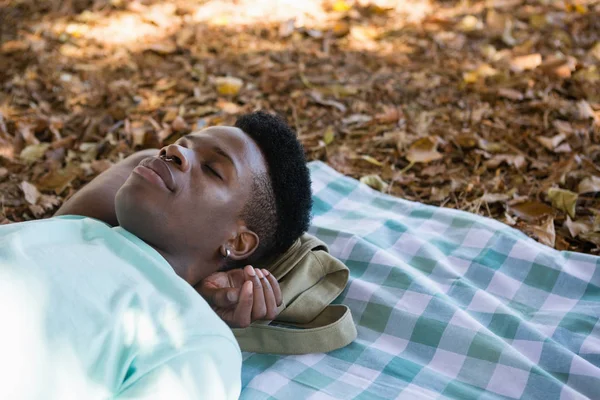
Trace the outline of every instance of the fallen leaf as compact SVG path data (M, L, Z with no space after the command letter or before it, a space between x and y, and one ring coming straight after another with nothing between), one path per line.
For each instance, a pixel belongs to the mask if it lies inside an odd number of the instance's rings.
M0 48L0 53L7 54L11 54L13 53L25 51L29 49L29 43L27 42L22 41L18 40L13 40L11 41L3 42Z
M400 120L401 114L400 110L396 107L390 107L384 112L376 115L375 118L377 122L383 124L396 123Z
M185 132L190 130L189 126L186 122L181 116L177 116L173 121L171 124L171 128L176 132Z
M481 21L476 17L472 15L468 15L463 17L457 26L457 29L464 32L470 32L483 29L484 26L482 21Z
M50 144L46 143L40 143L38 144L30 145L24 148L19 155L20 159L28 163L32 163L42 158L50 146Z
M78 177L81 171L80 167L70 164L63 169L52 171L41 177L38 181L38 187L43 190L53 190L58 195L60 195L72 181Z
M600 192L600 177L595 176L591 176L586 178L585 178L579 183L578 188L578 193L595 193Z
M327 145L331 144L334 140L335 136L335 132L333 126L330 125L326 130L323 136L323 142Z
M363 155L359 157L362 159L374 165L381 167L383 166L383 163L382 163L373 157L368 155Z
M558 209L567 213L571 218L575 218L576 203L578 198L578 194L565 189L555 188L550 188L547 193L549 198L552 203L552 206Z
M313 90L310 94L311 98L318 104L333 107L339 110L340 112L345 113L347 109L345 105L337 101L323 99L323 97L321 93L315 90Z
M508 88L499 88L497 92L500 97L503 97L514 101L518 101L523 100L524 97L522 93L514 89Z
M292 18L285 21L280 24L278 33L280 38L286 38L292 35L295 30L295 22L296 22L295 18Z
M497 168L500 164L505 163L514 167L519 170L523 169L527 165L526 160L524 156L520 155L497 155L484 162L484 165L488 168Z
M370 122L372 119L372 117L368 115L360 114L354 114L346 118L342 119L342 123L345 125L359 124L362 123Z
M511 197L506 194L489 193L485 193L481 198L481 202L482 201L489 203L493 203L504 202L510 199L510 198Z
M150 45L146 47L146 50L152 51L162 55L166 55L171 54L177 51L177 44L173 41L160 41L162 42L153 43Z
M568 137L575 133L575 131L571 124L569 122L561 120L554 120L552 123L556 130L561 134L565 135L565 137Z
M600 42L596 42L594 46L590 49L589 54L593 57L598 61L600 61Z
M547 149L551 151L555 151L553 150L567 137L562 133L550 138L539 136L535 138Z
M337 21L334 25L332 29L333 34L337 37L340 38L347 35L350 31L350 25L348 22L344 21Z
M527 201L509 206L509 210L518 217L526 221L531 222L535 221L544 216L550 215L554 215L555 212L553 208L543 203L536 201Z
M338 0L333 4L332 9L333 11L338 12L344 12L349 11L352 7L350 4L343 0Z
M238 94L243 85L243 80L233 77L219 77L215 79L215 83L217 91L220 95L233 96Z
M569 232L574 239L580 235L580 234L589 232L592 228L591 222L582 220L573 221L568 215L565 224Z
M535 226L531 228L534 234L538 239L539 242L548 246L554 248L555 244L556 236L554 224L554 220L552 217L548 217L540 226Z
M437 160L443 158L443 155L437 151L437 141L429 137L424 137L414 141L408 150L406 157L407 160L412 163L426 163Z
M22 181L19 186L23 192L24 194L25 199L29 204L34 205L35 205L40 197L40 194L37 188L32 184L26 181Z
M446 199L450 196L451 190L452 189L450 185L446 185L445 187L439 188L435 186L431 188L431 198L435 201L442 201Z
M376 190L380 191L381 192L385 192L387 189L389 185L380 178L379 175L368 175L360 178L360 182L365 184Z
M515 57L510 61L510 67L512 71L517 72L522 72L528 70L532 70L536 68L541 65L542 61L542 56L538 53L531 54Z
M590 105L586 100L580 100L577 104L577 108L579 119L583 120L590 119L590 118L596 120L598 119L594 111Z
M594 231L596 232L590 232L580 233L579 238L592 243L600 247L600 232Z

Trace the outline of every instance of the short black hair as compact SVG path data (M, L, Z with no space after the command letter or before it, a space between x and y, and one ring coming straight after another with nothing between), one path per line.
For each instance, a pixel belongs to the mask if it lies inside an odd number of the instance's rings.
M245 206L242 214L248 227L258 235L260 240L259 246L255 252L245 263L254 263L275 257L283 253L304 233L308 230L312 205L310 172L307 166L303 147L296 134L288 125L282 117L262 111L258 111L240 116L234 125L245 132L260 148L267 165L267 174L254 177L252 197Z

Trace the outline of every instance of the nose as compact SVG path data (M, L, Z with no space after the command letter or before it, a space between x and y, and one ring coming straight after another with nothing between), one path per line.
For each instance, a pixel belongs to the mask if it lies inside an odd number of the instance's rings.
M184 172L188 170L191 164L191 156L188 149L182 146L176 144L172 144L162 148L159 154L159 157L166 157L171 159L175 163L178 168Z

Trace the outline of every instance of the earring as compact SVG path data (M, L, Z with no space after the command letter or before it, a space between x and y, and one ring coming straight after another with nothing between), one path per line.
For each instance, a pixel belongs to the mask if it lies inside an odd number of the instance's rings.
M224 258L227 258L225 259L229 258L229 257L231 253L230 249L228 248L226 248L225 253L226 253Z

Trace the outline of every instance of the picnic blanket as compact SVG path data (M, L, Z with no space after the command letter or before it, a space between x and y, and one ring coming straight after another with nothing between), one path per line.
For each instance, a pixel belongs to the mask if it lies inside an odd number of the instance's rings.
M243 353L242 399L541 399L600 399L600 257L554 250L497 221L460 211L424 205L381 194L354 180L343 176L321 162L312 162L310 166L313 181L314 217L310 232L328 244L331 252L350 268L351 276L348 286L335 302L350 306L358 332L358 339L347 347L325 354L286 356Z

